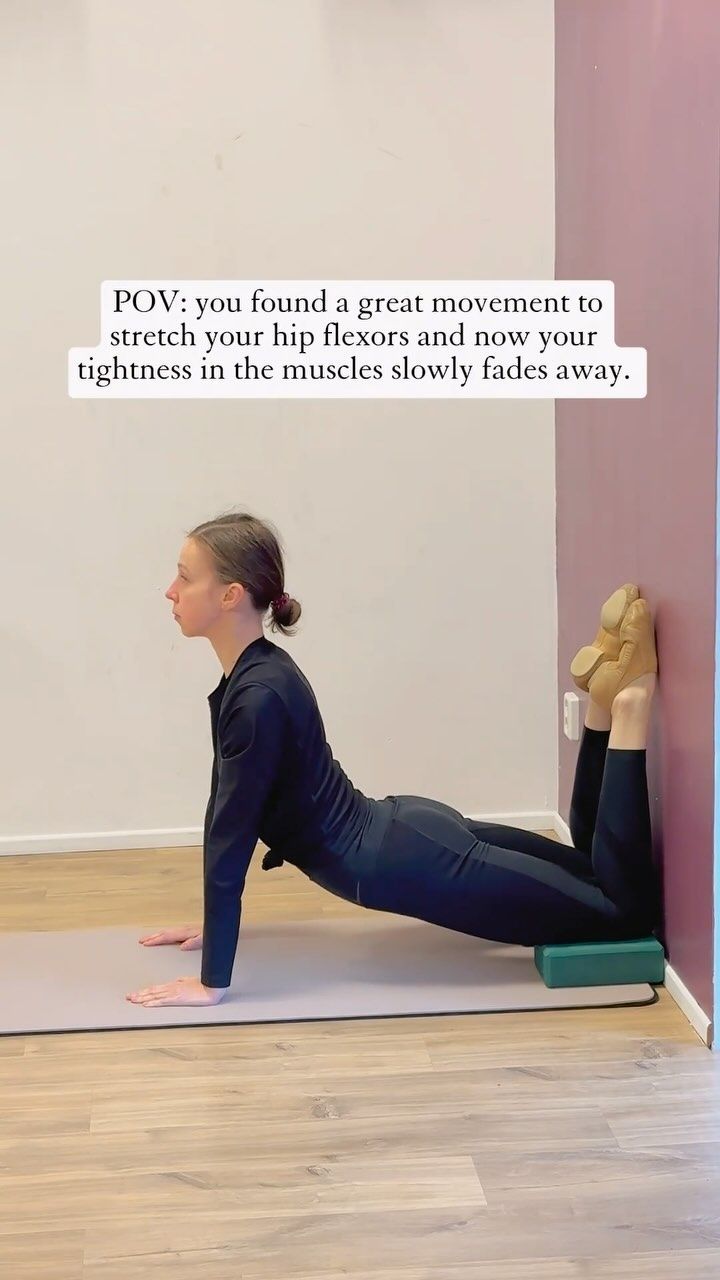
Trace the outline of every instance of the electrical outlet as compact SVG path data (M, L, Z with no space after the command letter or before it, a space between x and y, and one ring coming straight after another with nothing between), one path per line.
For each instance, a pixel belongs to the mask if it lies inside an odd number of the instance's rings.
M580 700L577 694L573 692L566 692L564 696L563 712L564 710L563 723L564 733L567 738L571 740L579 740L580 716Z

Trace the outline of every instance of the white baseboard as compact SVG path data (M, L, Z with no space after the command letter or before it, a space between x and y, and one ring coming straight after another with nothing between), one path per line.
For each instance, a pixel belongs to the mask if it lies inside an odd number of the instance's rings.
M203 830L200 826L191 828L131 830L54 834L7 837L0 837L0 856L24 856L33 854L91 852L100 852L108 850L162 849L202 845Z
M554 830L556 834L562 837L563 844L572 845L572 837L569 826L567 824L558 812L551 815L552 819L550 829Z
M203 827L111 831L0 837L0 856L22 856L39 853L98 852L109 850L190 847L202 845ZM475 820L512 825L525 830L553 830L556 815L549 811L529 811L517 813L477 815L466 815Z
M666 960L664 972L664 984L667 990L707 1048L713 1046L713 1028L712 1021L704 1012L671 965ZM572 839L569 827L559 813L554 813L552 828L562 838L564 843L571 844Z
M525 830L541 832L555 830L555 822L557 815L552 811L523 811L510 813L497 813L465 814L471 820L512 826Z
M710 1049L713 1045L713 1029L712 1022L699 1005L671 965L666 962L664 982L666 989L688 1020L704 1044Z

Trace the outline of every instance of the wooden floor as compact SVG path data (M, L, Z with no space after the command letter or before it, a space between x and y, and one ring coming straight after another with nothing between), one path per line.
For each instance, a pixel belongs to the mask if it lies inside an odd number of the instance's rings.
M0 1038L0 1276L11 1280L302 1280L480 1280L716 1280L720 1275L720 1066L661 986L659 1003L647 1007L103 1032ZM0 925L6 930L66 929L123 923L164 925L201 919L200 851L182 849L0 858ZM290 866L263 873L258 848L244 898L244 919L319 918L361 911L318 889Z

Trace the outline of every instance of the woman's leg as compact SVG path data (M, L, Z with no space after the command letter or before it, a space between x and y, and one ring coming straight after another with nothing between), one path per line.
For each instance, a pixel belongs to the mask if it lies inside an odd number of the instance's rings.
M570 809L570 828L573 843L571 847L537 833L502 824L494 824L466 819L467 826L477 837L493 845L526 853L557 865L582 878L594 880L594 872L590 858L611 724L611 716L589 699L577 760Z
M493 868L493 889L509 928L511 903L521 903L529 938L532 934L532 912L527 912L526 900L533 901L548 930L548 940L562 940L568 928L580 939L607 935L649 932L658 923L660 912L659 882L652 858L652 839L646 771L647 734L656 677L648 674L631 683L614 699L607 747L594 735L605 731L586 729L583 764L575 783L589 825L592 807L596 812L591 848L592 881L571 877L556 866L532 865L515 844L514 849L491 847L486 853L485 864ZM601 775L599 766L604 753L604 768Z
M610 734L610 730L594 730L585 726L579 748L569 814L569 824L573 846L587 855L591 854L593 837L595 829Z
M409 915L480 937L524 945L634 937L649 932L659 920L659 894L651 853L650 823L645 768L645 745L655 676L635 680L615 700L588 875L588 855L533 833L494 824L473 822L435 802L416 797L402 797L362 899L363 905Z
M508 825L487 823L466 819L468 829L488 843L528 853L562 867L583 878L594 880L594 873L590 856L600 797L606 754L611 730L611 715L590 699L587 704L584 726L577 759L569 816L569 823L573 844L568 846L544 836Z
M587 705L583 733L578 754L569 814L569 824L574 847L590 855L597 816L606 757L611 729L611 715L590 699Z
M492 823L465 818L465 826L480 841L499 848L515 850L527 854L561 868L582 879L595 880L591 860L587 853L541 834L509 825Z
M594 875L604 891L624 912L643 914L652 919L651 928L658 923L661 905L658 875L653 862L651 824L646 769L646 751L648 727L657 676L651 674L634 681L613 700L612 723L598 805L591 853Z

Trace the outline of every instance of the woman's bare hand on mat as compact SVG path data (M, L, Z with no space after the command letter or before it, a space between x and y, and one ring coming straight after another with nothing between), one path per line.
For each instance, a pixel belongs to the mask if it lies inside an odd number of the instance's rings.
M181 949L188 951L194 951L202 948L202 926L195 924L189 924L162 930L155 933L143 936L138 940L142 945L153 946L177 944L181 944Z
M170 1006L195 1006L214 1005L219 1003L229 988L213 988L205 986L197 977L183 977L168 983L148 987L126 995L126 1000L149 1007Z

